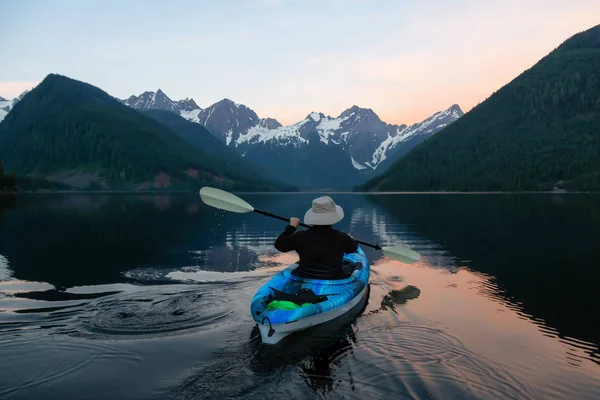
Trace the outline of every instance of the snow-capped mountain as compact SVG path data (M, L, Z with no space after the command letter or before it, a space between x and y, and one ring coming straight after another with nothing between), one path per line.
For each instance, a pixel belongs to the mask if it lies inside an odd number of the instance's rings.
M276 120L277 119L269 118L264 118L259 121L259 126L263 128L270 129L276 129L282 126L283 125Z
M177 101L175 102L178 108L182 111L186 111L188 112L196 110L201 108L196 104L196 103L193 98L185 98L187 99Z
M377 168L377 166L386 165L396 160L418 144L422 142L453 122L465 114L456 103L448 109L440 111L423 121L407 127L407 125L397 126L395 131L390 132L387 138L381 142L373 154L371 161L364 163L372 168Z
M198 109L190 112L182 111L179 113L185 118L203 125L216 136L222 140L228 145L236 141L251 128L261 124L261 120L254 111L244 105L240 104L228 99L224 99L204 109Z
M146 110L155 109L171 111L176 113L180 111L180 106L169 98L161 89L156 92L147 91L138 96L131 95L128 99L124 100L118 99L126 105L136 109L145 111ZM190 101L186 99L182 101L185 104Z
M126 100L119 100L123 103L133 108L143 111L154 109L170 111L179 114L184 118L193 122L199 123L204 126L214 135L229 145L233 141L237 141L240 135L245 133L254 126L260 126L266 129L276 129L282 125L273 118L260 119L255 112L246 106L228 99L224 99L204 109L199 107L192 97L183 100L175 101L169 98L160 88L157 92L147 91L138 96L132 95Z
M343 175L350 183L366 173L380 173L391 163L415 146L461 117L463 113L459 106L455 104L447 109L440 111L423 121L409 126L389 124L381 120L372 109L352 106L335 118L318 112L311 112L302 120L291 125L283 126L277 120L270 118L260 118L251 108L228 99L224 99L204 109L200 108L192 98L174 102L160 90L156 92L146 92L139 96L132 96L123 103L137 109L144 110L155 108L171 111L191 121L205 126L212 134L254 162L270 168L278 168L292 157L297 157L300 151L307 149L312 138L317 140L321 145L313 144L310 151L317 152L320 157L335 159L341 170L334 173L339 177ZM298 175L300 166L295 166L289 171L282 167L282 180L292 172ZM311 163L316 163L315 159L311 156ZM352 171L346 171L348 165Z
M8 100L2 97L0 97L0 121L2 121L5 117L18 101L19 101L30 91L28 90L27 90L17 97L11 100Z
M412 144L411 148L437 132L463 115L462 111L458 105L454 105L448 109L438 112L424 121L410 126L388 124L382 121L373 110L354 106L344 111L336 119L314 111L301 121L289 126L283 126L273 129L258 125L251 128L234 142L234 146L243 148L260 143L265 143L300 146L306 143L309 133L316 132L323 143L337 145L346 151L350 156L354 167L360 170L368 168L375 169L391 155L407 145Z

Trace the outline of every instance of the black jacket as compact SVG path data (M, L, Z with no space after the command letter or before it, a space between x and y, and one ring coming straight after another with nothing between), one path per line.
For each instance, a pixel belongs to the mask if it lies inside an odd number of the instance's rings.
M334 229L330 226L314 226L306 230L298 231L289 224L275 241L275 248L280 251L287 252L294 250L299 254L299 264L317 264L329 266L333 268L339 268L341 272L344 253L353 253L357 251L358 247L358 243L349 235Z

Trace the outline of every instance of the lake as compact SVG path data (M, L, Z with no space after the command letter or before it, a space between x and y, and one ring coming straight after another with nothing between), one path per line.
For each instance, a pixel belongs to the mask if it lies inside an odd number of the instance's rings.
M255 214L235 214L218 211L203 204L197 195L134 195L42 194L0 198L0 399L252 399L313 398L600 399L600 330L597 325L600 306L600 196L588 194L331 194L345 210L345 219L335 226L363 241L385 245L405 245L421 253L421 261L410 265L387 259L379 252L363 246L373 265L368 299L357 314L299 338L279 350L263 345L248 308L255 291L271 276L296 260L295 253L277 253L272 244L287 223ZM302 217L316 194L239 194L253 206L281 215Z

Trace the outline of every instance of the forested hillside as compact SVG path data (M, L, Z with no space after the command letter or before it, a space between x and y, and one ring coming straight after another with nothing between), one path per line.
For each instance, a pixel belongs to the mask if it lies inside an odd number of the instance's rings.
M507 191L517 190L532 191L562 188L573 190L600 190L600 24L567 40L555 50L454 123L409 152L381 175L360 186L357 190L382 191L408 190Z
M17 104L0 124L0 158L4 160L5 167L17 174L64 183L76 188L140 190L171 189L194 190L206 184L227 188L246 190L273 190L278 186L253 173L219 163L213 155L194 146L157 121L126 106L96 87L58 75L51 74Z

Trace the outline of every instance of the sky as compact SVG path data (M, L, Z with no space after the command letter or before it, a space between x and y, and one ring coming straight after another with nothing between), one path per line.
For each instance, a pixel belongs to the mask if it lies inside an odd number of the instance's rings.
M526 70L574 34L600 24L600 0L431 0L427 1L387 0L176 0L162 1L0 0L0 97L11 98L36 85L49 73L57 73L92 84L120 99L160 88L173 100L193 97L202 109L224 98L248 105L261 117L273 117L285 124L297 122L314 110L334 117L353 105L373 109L385 122L412 124L456 103L466 112Z

